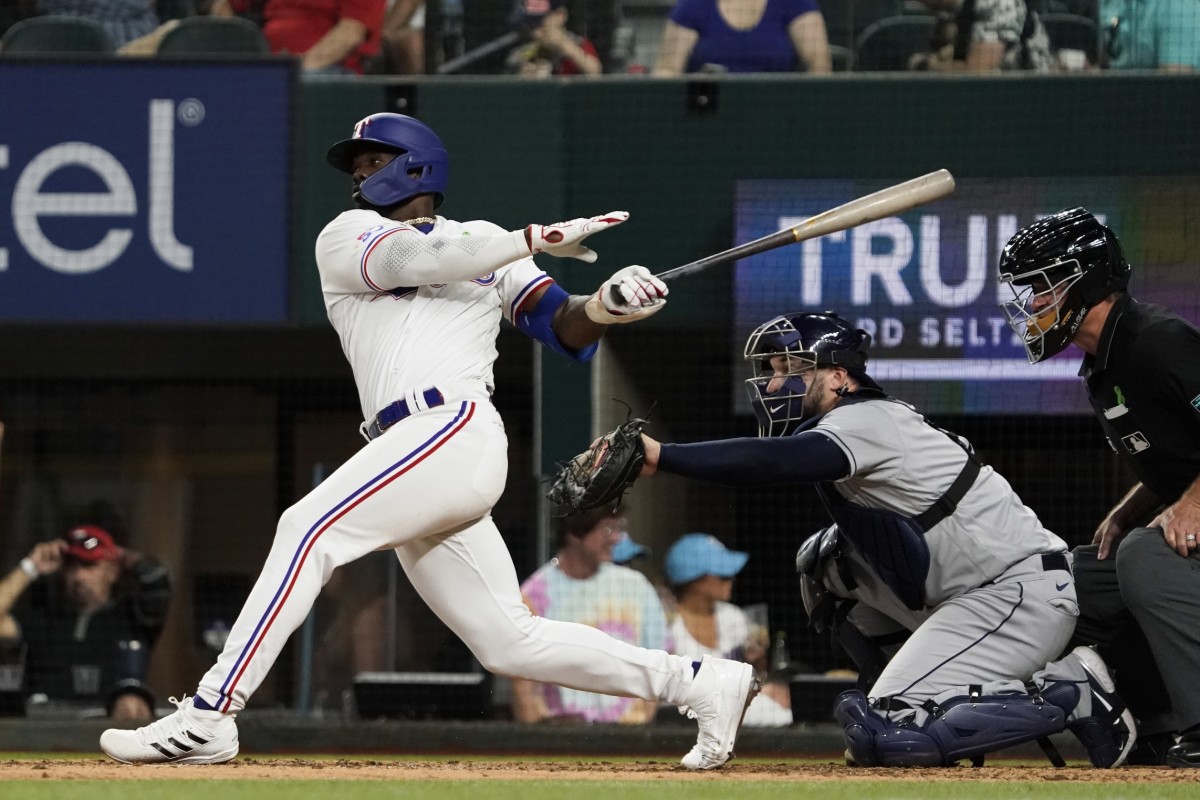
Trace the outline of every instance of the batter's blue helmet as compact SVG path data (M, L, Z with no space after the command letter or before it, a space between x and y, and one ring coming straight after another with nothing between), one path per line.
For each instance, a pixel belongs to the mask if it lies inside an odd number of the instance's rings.
M1114 293L1126 290L1131 271L1116 235L1083 207L1064 210L1035 222L1018 231L1005 246L999 260L999 278L1013 291L1013 299L1001 304L1011 326L1022 340L1031 363L1039 362L1060 352L1070 343L1090 308Z
M342 171L352 175L354 157L369 146L381 147L386 151L399 153L398 157L355 187L355 198L377 207L393 206L421 194L433 194L435 209L442 204L448 182L449 160L444 145L432 129L415 118L395 113L376 113L356 123L352 137L334 144L327 153L327 162ZM420 172L416 177L409 173Z
M880 388L865 372L871 338L865 331L855 328L832 312L794 312L771 319L756 328L747 340L743 357L754 365L754 377L747 381L752 407L758 420L760 436L781 436L793 433L803 418L803 399L808 387L798 373L810 368L837 366L845 369L863 386L874 389ZM774 377L773 356L788 355L788 374L774 393L768 393L768 387Z

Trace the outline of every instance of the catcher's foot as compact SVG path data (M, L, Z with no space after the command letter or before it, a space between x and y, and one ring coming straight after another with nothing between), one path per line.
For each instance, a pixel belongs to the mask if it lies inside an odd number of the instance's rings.
M125 763L155 763L210 764L227 762L236 756L239 749L237 729L233 714L198 709L193 706L193 698L186 697L181 701L169 698L178 707L175 712L155 722L135 730L107 729L100 737L100 746L104 753L115 760Z
M1067 726L1085 746L1090 760L1095 767L1102 768L1118 767L1124 763L1137 739L1135 720L1115 691L1115 683L1100 655L1093 648L1081 646L1071 652L1081 663L1088 678L1088 688L1091 693L1092 715L1069 722Z
M681 762L686 767L694 770L719 768L732 757L734 743L746 709L761 687L751 665L740 662L715 658L705 655L689 689L688 700L680 710L699 722L699 734L697 743Z

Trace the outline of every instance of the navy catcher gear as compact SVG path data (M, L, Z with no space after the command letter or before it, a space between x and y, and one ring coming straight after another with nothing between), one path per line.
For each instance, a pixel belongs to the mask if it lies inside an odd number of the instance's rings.
M929 717L923 725L893 721L878 713L861 691L851 690L842 693L835 703L835 717L843 726L847 748L856 763L862 766L950 766L960 759L976 759L991 752L1058 733L1066 729L1066 709L1074 705L1079 692L1072 684L1056 684L1056 698L1018 694L982 695L976 694L949 699L940 706L926 703Z
M1030 363L1037 363L1062 351L1068 345L1090 308L1115 292L1126 290L1131 270L1116 235L1082 207L1056 213L1021 229L1007 243L999 260L999 278L1013 291L1013 300L1001 304L1009 323L1023 341Z
M372 146L398 153L397 158L358 185L354 193L355 202L365 207L390 207L421 194L433 194L435 208L441 206L448 183L449 159L443 143L430 127L412 117L394 113L379 113L367 117L356 124L352 137L334 144L327 153L327 162L344 173L353 174L353 159L359 152Z
M762 324L751 333L744 350L744 358L754 366L754 377L747 381L751 404L759 424L759 436L784 436L795 432L803 418L803 398L808 389L800 373L815 367L841 366L863 385L875 389L880 388L865 372L871 338L865 331L855 328L834 313L793 312L772 319ZM787 355L787 374L780 387L773 392L768 392L774 374L773 357Z

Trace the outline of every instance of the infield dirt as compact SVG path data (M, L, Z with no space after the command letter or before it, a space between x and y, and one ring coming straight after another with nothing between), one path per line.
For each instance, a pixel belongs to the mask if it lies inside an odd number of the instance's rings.
M735 762L716 772L695 773L667 761L612 762L487 761L321 760L245 757L223 765L184 766L178 765L131 766L100 759L49 759L0 761L0 780L40 778L49 780L276 779L361 780L421 779L426 780L656 780L704 780L806 782L859 780L882 781L975 781L992 782L1025 781L1144 784L1200 784L1200 770L1178 770L1162 767L1130 767L1114 770L1073 767L1062 768L1009 765L936 769L874 769L850 768L838 763L769 763Z

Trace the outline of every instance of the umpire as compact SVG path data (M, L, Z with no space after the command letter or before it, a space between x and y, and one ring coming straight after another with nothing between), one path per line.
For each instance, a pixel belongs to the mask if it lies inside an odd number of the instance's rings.
M1174 767L1200 767L1200 693L1195 686L1200 670L1200 556L1197 549L1200 511L1200 329L1164 308L1135 300L1126 290L1131 270L1115 234L1082 207L1049 216L1017 232L1006 245L999 262L1000 280L1011 287L1015 299L1002 305L1011 325L1023 341L1031 363L1046 360L1072 343L1086 353L1081 370L1093 408L1110 445L1140 480L1098 525L1091 547L1079 548L1075 561L1081 614L1077 633L1109 646L1116 665L1120 651L1151 687L1157 679L1133 645L1143 634L1161 674L1180 735L1177 743L1167 732L1158 737L1159 748L1141 752L1143 763L1165 763ZM1152 690L1140 705L1123 682L1122 693L1146 717L1156 711Z

